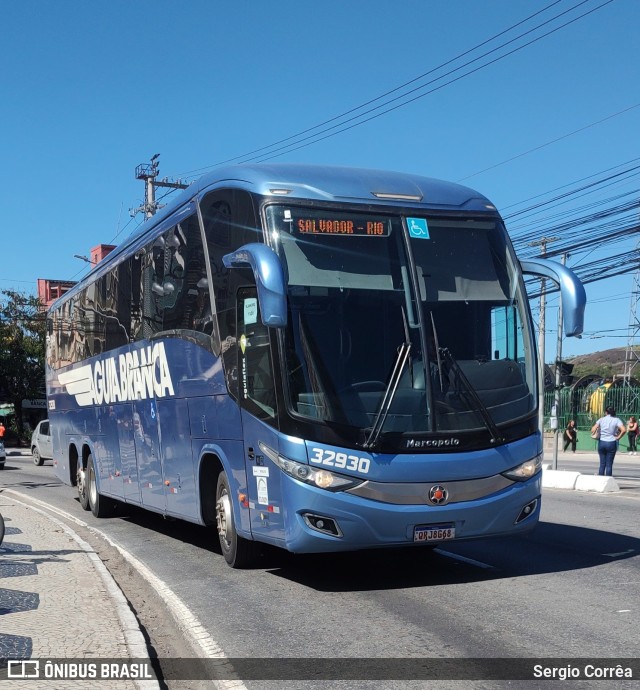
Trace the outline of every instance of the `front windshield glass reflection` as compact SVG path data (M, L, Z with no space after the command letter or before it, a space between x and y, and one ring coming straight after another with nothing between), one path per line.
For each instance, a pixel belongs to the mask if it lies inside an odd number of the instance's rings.
M533 371L528 331L523 327L519 286L504 239L493 223L429 221L429 237L405 242L403 217L391 215L329 212L292 206L268 206L267 213L273 245L281 257L287 277L289 316L284 336L286 387L292 413L355 430L369 430L378 418L401 347L410 352L393 392L381 434L487 429L487 420L500 424L533 410Z

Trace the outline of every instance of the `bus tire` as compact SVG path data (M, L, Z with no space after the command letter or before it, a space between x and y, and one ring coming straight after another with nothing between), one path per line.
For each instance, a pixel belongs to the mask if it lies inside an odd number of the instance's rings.
M0 546L2 543L4 538L5 532L5 525L3 516L0 513Z
M92 514L97 518L103 518L112 516L115 512L115 501L109 497L101 496L98 492L93 459L91 453L87 460L86 479L89 504Z
M217 529L222 553L227 563L234 568L243 568L252 564L257 554L257 546L255 542L245 539L236 533L229 481L226 474L223 470L218 477L216 493L216 504L215 508Z
M87 511L90 509L89 500L89 494L87 482L88 475L86 469L79 463L77 474L77 485L79 502L82 508Z

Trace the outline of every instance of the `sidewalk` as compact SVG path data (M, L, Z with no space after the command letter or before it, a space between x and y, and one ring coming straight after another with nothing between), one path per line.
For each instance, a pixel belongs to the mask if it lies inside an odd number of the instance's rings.
M63 522L9 494L0 492L0 513L4 516L6 532L0 548L0 614L2 621L0 636L0 681L3 688L54 688L61 689L94 686L93 681L80 678L120 677L118 680L100 680L99 687L105 690L155 689L159 687L156 680L132 680L136 675L153 676L145 642L136 619L117 585L93 549ZM8 680L7 660L38 660L38 680ZM101 663L117 663L118 669L111 667L105 677ZM25 675L34 672L36 664L24 665ZM12 677L19 673L23 665L12 665ZM78 674L97 673L97 676L74 675ZM136 663L125 664L119 663L130 660Z
M592 450L578 450L574 453L570 451L564 452L560 446L557 455L559 469L566 469L571 467L572 463L576 462L581 463L587 462L592 465L594 474L598 471L599 465L599 457L596 447ZM625 449L620 449L616 454L613 466L613 475L619 474L624 471L620 466L629 463L640 468L640 455L636 456L629 455ZM545 449L543 462L552 464L554 454L553 449Z

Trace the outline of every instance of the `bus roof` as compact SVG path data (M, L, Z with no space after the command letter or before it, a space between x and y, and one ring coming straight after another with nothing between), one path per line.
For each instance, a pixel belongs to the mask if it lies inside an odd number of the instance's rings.
M489 201L474 190L452 183L411 174L370 169L294 164L247 164L222 168L204 176L192 185L199 191L217 183L225 181L245 182L254 192L267 196L273 195L273 190L289 189L288 197L333 201L378 202L383 199L403 203L423 203L431 207L461 208L474 203L477 211L479 203L483 211Z
M100 273L118 262L129 246L203 191L221 187L242 188L275 200L296 199L405 206L432 210L498 213L486 197L472 189L458 184L412 174L372 169L298 164L280 163L276 164L242 164L218 168L194 181L165 207L143 223L121 244L80 281ZM77 291L73 289L59 299L63 301Z
M223 186L240 187L267 197L362 203L387 203L397 205L415 205L437 210L496 211L488 199L476 191L458 184L412 174L360 168L296 164L241 164L217 169L195 181L166 207L139 228L134 234L144 233L149 227L161 221L182 205L204 190Z

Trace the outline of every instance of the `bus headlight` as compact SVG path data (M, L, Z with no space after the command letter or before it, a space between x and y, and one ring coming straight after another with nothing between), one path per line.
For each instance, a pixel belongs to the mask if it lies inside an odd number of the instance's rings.
M515 481L525 481L531 478L541 470L542 462L542 455L535 456L536 457L526 461L518 466L508 471L502 473L503 476Z
M337 491L349 489L361 484L363 480L358 479L334 473L325 469L315 469L307 465L293 461L278 454L274 461L285 473L294 478L324 489L331 491Z
M291 460L277 453L272 449L261 442L259 444L261 450L288 475L298 480L329 491L340 491L355 487L363 482L364 480L335 473L325 469L317 469L313 468L308 465Z

